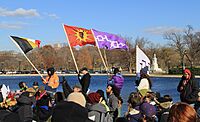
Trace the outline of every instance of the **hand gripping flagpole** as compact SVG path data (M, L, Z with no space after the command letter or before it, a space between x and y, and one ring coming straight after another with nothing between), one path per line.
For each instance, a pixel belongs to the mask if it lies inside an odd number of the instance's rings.
M43 80L44 78L34 65L29 59L26 55L18 44L10 37L9 37L13 42L19 49L28 61L36 71L38 73Z
M75 59L74 54L71 47L68 36L64 27L64 23L63 25L63 28L68 42L70 49L70 51L72 55L73 61L74 61L77 72L78 74L79 72L79 70Z
M101 52L97 41L95 37L92 29L91 30L91 31L95 40L97 48L99 52L101 58L103 62L104 66L105 67L107 72L108 72L108 69L104 60Z

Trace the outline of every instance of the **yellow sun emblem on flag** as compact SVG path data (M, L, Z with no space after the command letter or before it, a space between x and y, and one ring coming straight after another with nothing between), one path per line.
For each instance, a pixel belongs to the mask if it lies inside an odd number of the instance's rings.
M87 34L87 32L81 29L80 30L76 29L78 30L74 31L75 33L76 38L77 36L76 40L78 40L82 41L87 42L87 41L89 38L88 39L89 34Z

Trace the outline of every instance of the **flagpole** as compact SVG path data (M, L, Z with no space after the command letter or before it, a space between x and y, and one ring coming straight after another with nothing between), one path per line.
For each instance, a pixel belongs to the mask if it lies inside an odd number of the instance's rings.
M97 48L99 52L101 58L103 62L104 66L106 69L107 72L108 70L108 69L104 60L101 52L97 41L95 37L92 29L91 30L91 31L95 40Z
M136 80L139 80L140 76L139 65L138 67L139 63L138 59L139 61L138 56L138 48L139 48L137 44L136 45L135 47L136 51ZM140 69L142 69L142 64L141 67Z
M29 59L20 47L11 37L9 37L13 42L19 49L28 61L36 71L38 73L43 80L44 78L34 65Z
M109 67L107 58L105 48L104 50L104 54L105 62L107 66L108 67Z
M71 52L74 63L77 71L78 74L79 72L79 70L75 59L74 54L71 47L68 36L64 27L64 25L63 23L63 28L68 42L70 48L70 52Z

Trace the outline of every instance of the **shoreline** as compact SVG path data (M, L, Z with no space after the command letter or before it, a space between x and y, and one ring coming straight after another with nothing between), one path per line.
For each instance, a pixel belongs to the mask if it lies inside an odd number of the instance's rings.
M38 74L1 74L0 77L9 77L10 75L10 77L14 76L18 77L19 76L41 76ZM161 74L150 74L150 77L168 77L172 78L170 77L180 78L183 76L181 75L175 75ZM77 76L77 74L56 74L59 76ZM107 74L91 74L91 76L105 76L109 74ZM131 76L129 77L133 76L136 76L136 74L121 74L124 76L128 76L126 77ZM47 74L42 74L42 76L47 76ZM200 76L195 76L195 78L200 78Z

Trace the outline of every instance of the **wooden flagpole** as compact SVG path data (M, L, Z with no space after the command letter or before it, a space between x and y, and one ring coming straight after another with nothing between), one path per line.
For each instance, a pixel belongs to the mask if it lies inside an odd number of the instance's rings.
M43 80L44 78L34 65L29 59L26 55L18 44L10 37L10 38L19 49L28 61L36 71L40 76Z
M104 60L101 52L97 41L95 37L92 29L91 30L91 31L95 40L98 51L103 62L104 66L106 69L107 72L108 70L108 69Z
M75 59L74 54L71 47L68 36L64 27L64 25L63 23L63 28L68 42L70 48L70 52L71 52L74 63L77 71L78 74L79 72L79 70Z
M107 58L105 48L104 50L104 56L105 62L107 66L108 67L109 67Z

